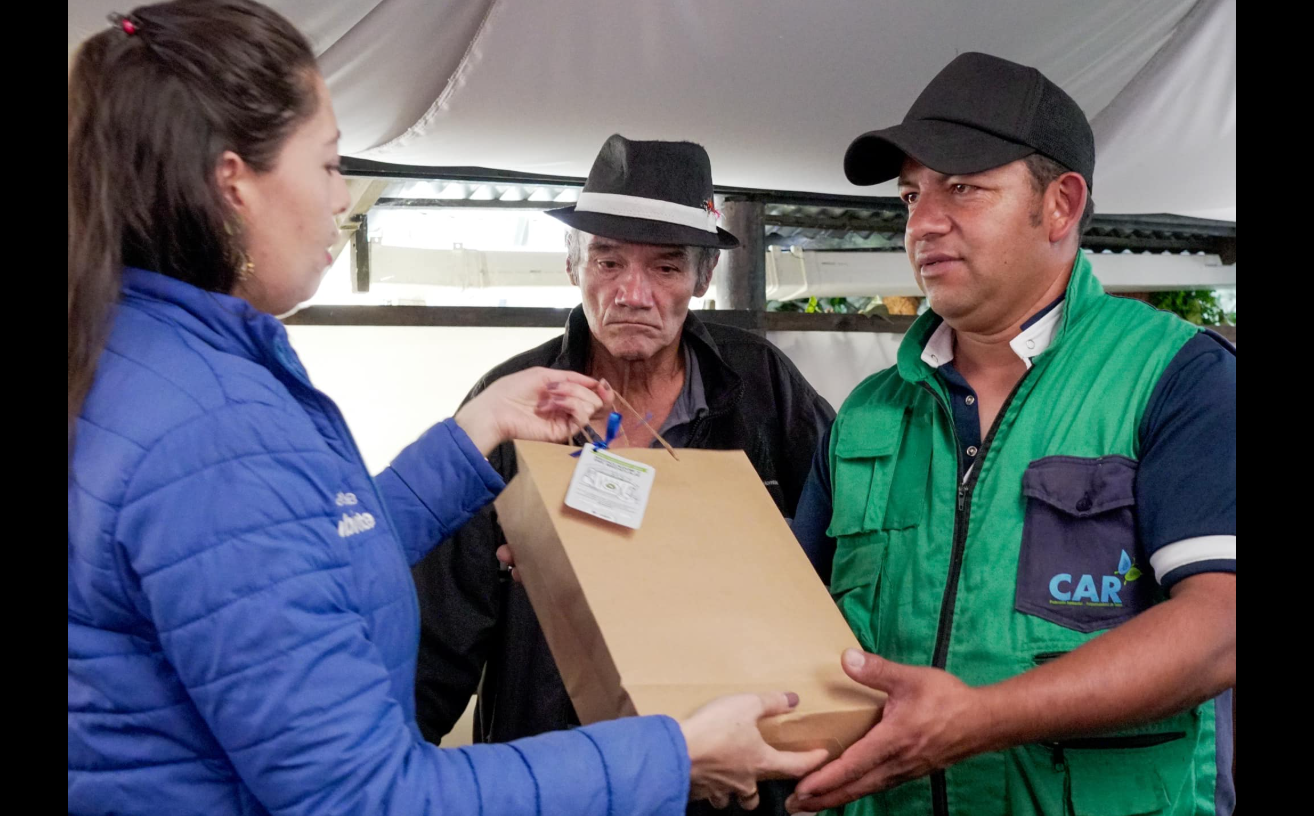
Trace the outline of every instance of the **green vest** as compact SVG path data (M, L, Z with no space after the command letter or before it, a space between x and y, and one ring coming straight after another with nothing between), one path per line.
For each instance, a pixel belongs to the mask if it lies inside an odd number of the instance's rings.
M834 510L828 534L838 540L830 589L864 649L900 663L941 667L973 687L1001 681L1073 649L1164 598L1137 546L1133 490L1141 418L1163 371L1198 328L1137 301L1107 296L1079 252L1052 344L1037 356L988 434L964 482L946 388L920 355L941 319L928 312L911 327L899 350L897 366L866 379L846 400L835 421L829 452ZM971 758L947 770L847 805L844 814L979 816L1018 814L1106 816L1213 813L1215 789L1214 701L1165 720L1091 739L1027 745Z

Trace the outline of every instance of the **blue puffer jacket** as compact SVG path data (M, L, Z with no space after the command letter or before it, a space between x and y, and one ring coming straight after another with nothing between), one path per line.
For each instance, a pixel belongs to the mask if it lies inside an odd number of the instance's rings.
M488 502L504 485L463 432L450 420L432 428L372 481L336 406L310 384L278 321L234 298L208 293L162 275L127 269L121 305L92 390L79 419L68 497L68 807L70 813L253 814L683 814L687 802L689 761L679 726L667 717L635 718L499 745L442 750L423 741L414 721L413 681L418 637L417 602L408 567Z

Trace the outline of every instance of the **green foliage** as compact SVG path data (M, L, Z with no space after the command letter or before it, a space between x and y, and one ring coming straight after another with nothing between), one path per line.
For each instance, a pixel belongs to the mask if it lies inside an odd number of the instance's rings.
M1159 309L1171 312L1196 325L1236 325L1236 311L1224 311L1219 301L1218 294L1211 290L1185 290L1181 291L1151 292L1147 302Z
M822 298L812 297L812 298L784 301L768 301L766 311L820 313L851 314L861 313L874 302L878 302L877 298L863 297L846 298L842 297Z

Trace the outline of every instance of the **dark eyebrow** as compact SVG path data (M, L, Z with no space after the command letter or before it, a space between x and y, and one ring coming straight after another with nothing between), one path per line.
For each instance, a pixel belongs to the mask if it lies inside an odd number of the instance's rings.
M688 256L686 247L679 247L670 249L659 254L657 259L673 259L686 260Z

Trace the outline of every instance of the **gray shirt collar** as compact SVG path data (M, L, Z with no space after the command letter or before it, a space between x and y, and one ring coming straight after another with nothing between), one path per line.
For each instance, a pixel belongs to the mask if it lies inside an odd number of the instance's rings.
M694 420L708 412L703 380L699 366L698 357L687 342L682 341L681 346L685 360L686 374L684 384L659 432L675 447L687 442L691 425ZM653 439L652 447L660 447L660 443Z

